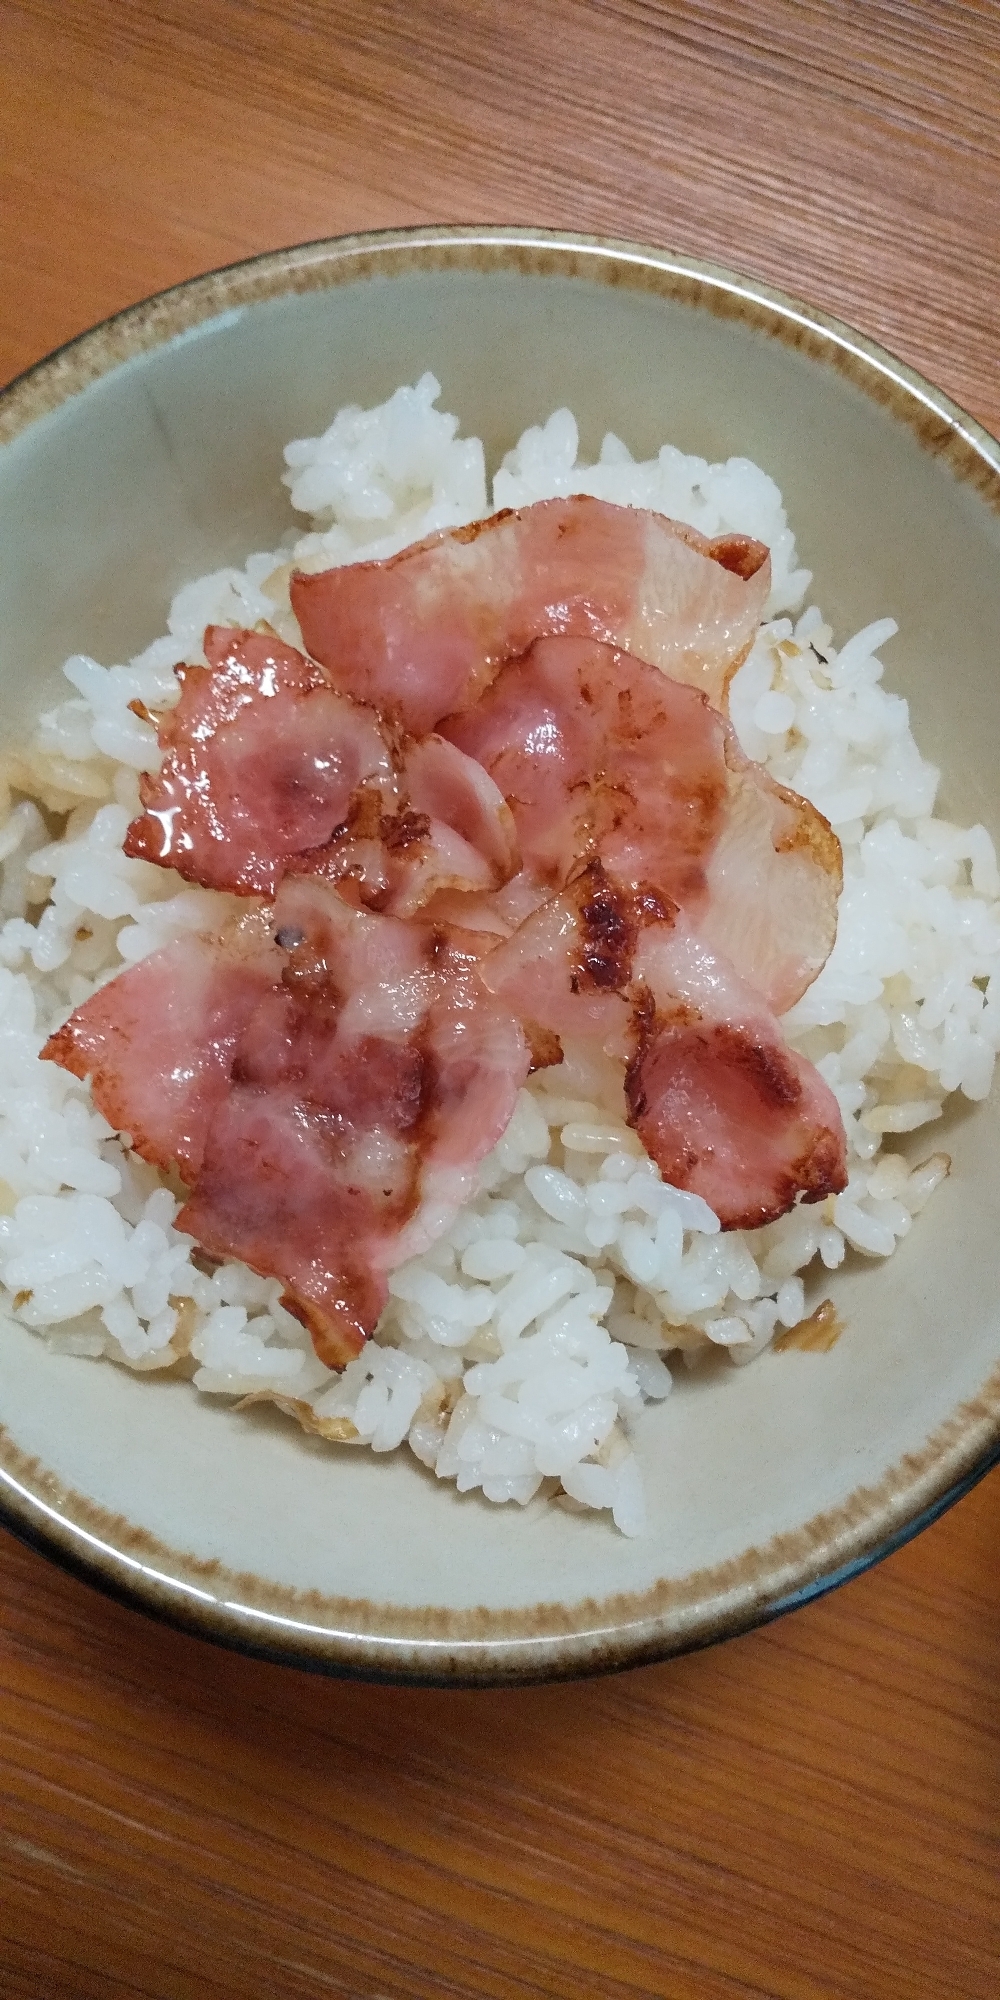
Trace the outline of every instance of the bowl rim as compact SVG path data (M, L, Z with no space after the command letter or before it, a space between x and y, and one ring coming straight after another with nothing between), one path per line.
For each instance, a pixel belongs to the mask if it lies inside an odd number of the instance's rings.
M771 1621L852 1579L916 1536L1000 1462L1000 1367L977 1394L870 1490L741 1559L628 1599L473 1616L364 1605L283 1590L173 1550L56 1482L43 1465L26 1457L0 1424L0 1522L27 1543L114 1598L166 1622L251 1655L342 1676L425 1685L501 1685L611 1672L705 1646ZM646 291L749 324L835 368L915 432L919 441L1000 514L1000 445L977 421L910 367L842 322L762 282L682 254L621 240L532 227L420 225L312 241L222 265L126 307L54 349L0 388L0 444L7 442L116 367L237 309L271 298L417 270L489 270L578 277Z

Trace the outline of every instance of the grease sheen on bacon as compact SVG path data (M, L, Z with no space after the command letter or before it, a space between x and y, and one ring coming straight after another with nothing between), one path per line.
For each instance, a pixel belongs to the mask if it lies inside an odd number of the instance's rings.
M553 633L592 637L631 652L678 680L701 688L715 705L721 704L728 679L750 650L770 588L770 552L751 538L733 535L714 540L658 514L576 495L503 512L463 528L444 531L387 559L291 576L291 599L307 650L327 667L337 687L392 714L418 735L476 699L501 661L524 652L535 638Z
M353 794L365 782L393 797L393 758L377 716L334 691L324 670L272 635L209 626L203 640L208 665L177 667L182 692L178 704L158 719L158 740L163 756L160 772L139 777L143 813L130 824L124 845L127 854L175 869L187 880L216 889L273 896L289 858L324 843L346 814Z
M704 1195L726 1228L753 1227L844 1186L846 1142L837 1104L816 1070L786 1047L776 1017L814 978L834 941L840 848L822 817L745 758L719 707L728 675L750 646L768 585L766 550L737 537L714 545L658 516L577 500L547 503L432 540L392 560L295 580L292 595L320 664L265 632L207 631L205 668L181 668L181 701L160 723L163 768L141 780L143 807L125 847L205 885L268 899L214 937L186 938L106 985L51 1038L43 1054L92 1081L95 1103L148 1160L179 1169L191 1190L178 1222L212 1254L278 1277L325 1363L341 1366L375 1329L392 1267L431 1244L474 1190L478 1164L504 1132L528 1069L561 1061L560 1036L590 1036L622 1061L627 1116L667 1179Z
M322 668L270 634L210 626L203 641L208 666L180 666L181 700L157 722L162 768L139 778L143 811L127 829L125 852L173 869L188 880L215 889L274 896L286 871L317 872L345 882L345 889L360 905L409 915L440 888L474 891L499 887L519 866L513 826L504 800L481 767L437 736L416 741L363 705L334 690Z
M469 896L494 891L519 871L520 858L513 818L502 794L481 765L433 732L422 739L408 739L400 770L394 811L387 811L384 795L363 786L352 798L345 820L328 843L290 860L288 873L314 875L340 883L342 895L354 905L402 917L414 915L434 897L449 892Z
M627 888L646 883L682 908L708 942L724 953L777 1013L787 1010L815 978L833 947L842 877L841 844L812 804L787 791L743 755L731 726L698 689L680 684L620 650L590 639L551 637L536 640L521 658L506 663L473 707L441 723L442 732L489 772L511 807L526 875L546 893L561 887L581 864L598 857L609 876Z

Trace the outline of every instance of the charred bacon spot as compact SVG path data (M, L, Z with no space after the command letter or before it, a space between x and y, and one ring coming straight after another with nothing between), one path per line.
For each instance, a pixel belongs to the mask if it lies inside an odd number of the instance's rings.
M769 552L766 546L752 538L744 535L732 534L709 541L707 552L721 567L748 582L758 573L768 559Z
M474 542L482 535L496 529L499 525L513 517L515 510L506 507L493 515L449 530L449 539L460 544L468 544ZM400 552L400 556L411 556L414 551L411 547ZM440 538L437 534L427 538L427 543L437 543ZM379 567L384 568L388 564L382 563ZM389 558L390 563L397 558Z
M626 914L621 900L611 892L606 892L582 905L581 914L585 928L582 955L582 968L594 985L620 990L629 977L634 939L634 924Z
M692 850L701 857L707 846L717 835L725 808L727 787L724 774L721 770L718 775L706 776L694 783L682 783L674 779L675 796L683 808L685 827Z
M429 815L406 808L394 815L381 817L380 834L387 851L394 854L402 853L416 843L427 838L430 832L431 823Z
M610 881L600 861L596 860L587 865L572 886L580 918L580 941L577 962L571 974L571 987L574 992L589 988L611 991L621 990L629 981L638 928L631 896Z
M831 1131L821 1131L808 1152L796 1164L793 1173L804 1203L812 1204L824 1200L829 1194L842 1192L848 1183L839 1138Z
M331 841L345 838L360 839L378 839L381 827L383 802L381 794L377 787L362 786L351 796L346 819L336 828L331 836Z
M843 883L843 852L840 840L827 819L807 800L775 780L774 791L788 806L788 815L784 827L772 835L775 852L782 854L797 852L811 858L833 885L835 896L839 896Z
M563 1062L564 1054L559 1035L535 1021L528 1019L521 1022L530 1053L530 1074L546 1068L557 1066Z
M395 1128L415 1145L416 1153L411 1162L411 1172L404 1198L404 1213L407 1218L418 1204L420 1153L426 1143L431 1122L443 1102L440 1073L423 1026L397 1057L393 1099ZM386 1044L379 1041L377 1045L378 1057L384 1065L386 1057ZM366 1043L359 1043L359 1059L365 1061Z

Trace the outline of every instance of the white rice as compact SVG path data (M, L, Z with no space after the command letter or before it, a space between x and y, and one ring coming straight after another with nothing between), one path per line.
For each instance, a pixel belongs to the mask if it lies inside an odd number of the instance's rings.
M120 843L137 803L136 774L158 763L154 731L128 710L133 699L161 708L176 698L175 663L199 658L206 623L268 620L293 642L299 637L286 592L291 559L310 568L390 553L433 529L470 521L490 511L482 447L435 407L439 386L429 374L375 410L342 409L323 436L286 448L292 505L312 516L311 533L185 586L171 605L167 633L124 667L73 656L64 668L74 694L40 719L32 742L0 765L13 804L0 799L0 1299L15 1318L65 1353L106 1357L136 1370L185 1369L203 1394L276 1396L312 1431L388 1453L403 1444L457 1490L525 1504L538 1492L611 1514L624 1533L643 1531L641 1472L629 1439L632 1414L671 1391L670 1364L718 1349L740 1364L805 1315L849 1246L874 1260L888 1257L949 1167L939 1152L914 1169L882 1140L938 1120L949 1092L986 1098L1000 1041L1000 881L991 837L932 816L939 775L914 744L906 702L882 689L880 651L898 628L886 617L836 649L818 608L798 612L809 587L776 485L746 459L713 466L669 447L641 465L609 434L595 466L578 465L577 425L567 409L525 433L493 479L494 508L576 491L664 511L711 534L742 530L770 544L774 569L767 624L732 686L731 713L746 751L821 808L844 843L845 881L836 946L822 975L784 1021L790 1041L816 1062L840 1102L851 1148L847 1192L751 1234L724 1234L703 1201L665 1186L622 1118L621 1074L592 1050L568 1048L564 1064L533 1079L481 1177L481 1192L434 1249L392 1274L390 1303L376 1337L340 1377L320 1365L302 1328L278 1303L281 1287L233 1263L206 1275L173 1225L179 1204L161 1176L125 1149L91 1105L87 1088L36 1054L49 1031L110 976L188 929L212 925L228 901L121 854Z

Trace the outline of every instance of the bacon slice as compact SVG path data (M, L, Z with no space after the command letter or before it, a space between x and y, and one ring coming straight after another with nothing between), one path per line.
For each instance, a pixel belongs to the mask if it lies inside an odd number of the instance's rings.
M43 1054L93 1082L95 1103L150 1161L179 1169L192 1188L179 1222L211 1252L280 1278L321 1359L337 1367L359 1351L385 1307L388 1271L433 1242L474 1188L478 1163L504 1132L529 1067L560 1060L560 1035L591 1035L622 1060L629 1119L669 1181L703 1194L727 1228L753 1227L846 1185L846 1144L837 1104L819 1075L784 1044L773 1010L794 1002L823 964L834 937L841 851L825 820L745 758L720 710L728 677L750 646L770 580L767 550L738 536L712 544L662 517L582 499L546 503L436 538L389 561L293 579L293 601L318 664L268 634L209 628L205 667L180 668L181 701L160 723L162 770L141 780L143 808L125 848L207 886L276 898L215 938L188 938L111 982L50 1039Z
M808 800L775 781L763 767L746 759L730 726L726 727L727 802L722 825L706 865L707 898L696 923L704 942L721 952L764 997L775 1014L783 1014L801 997L825 965L836 938L838 905L843 883L842 844L827 821Z
M305 879L286 882L276 904L275 923L288 955L281 988L257 1009L235 1049L232 1088L213 1117L199 1180L178 1222L215 1255L239 1257L260 1273L280 1276L287 1287L285 1303L308 1327L321 1360L342 1366L372 1333L387 1298L387 1270L434 1241L475 1186L475 1168L505 1130L530 1063L526 1042L513 1016L489 996L474 971L482 945L474 938L353 910L325 883Z
M42 1055L92 1082L94 1101L116 1129L128 1131L139 1154L165 1170L175 1165L193 1189L177 1223L213 1255L239 1258L286 1284L285 1303L308 1325L318 1354L331 1367L344 1364L374 1329L387 1297L386 1272L436 1239L476 1186L476 1166L506 1129L531 1058L516 1017L480 983L477 967L493 938L354 911L321 880L289 880L273 908L250 911L218 937L186 937L109 982L48 1040Z
M141 961L98 990L48 1040L40 1054L81 1078L90 1076L94 1104L116 1130L129 1132L134 1149L149 1162L167 1171L174 1165L189 1184L198 1178L211 1119L228 1092L233 1054L240 1037L260 1003L280 981L284 959L273 939L270 911L255 908L228 925L218 937L187 936Z
M518 854L511 816L501 795L481 768L442 738L407 739L369 709L332 690L324 671L298 651L265 634L209 627L204 639L208 667L180 667L181 699L158 723L163 762L160 773L139 780L144 810L127 831L125 852L169 867L202 886L273 896L287 869L345 879L362 905L409 915L441 887L471 892L496 888L518 869Z
M480 975L502 1002L557 1036L595 1036L607 1053L626 1058L627 1117L669 1183L699 1193L717 1213L724 1228L756 1228L786 1212L798 1199L815 1202L846 1186L846 1139L837 1102L816 1069L785 1044L777 1021L755 991L690 929L681 913L651 891L627 892L614 884L597 861L486 958Z
M486 864L493 888L505 883L519 870L520 858L514 820L502 793L478 761L438 734L429 734L408 748L405 761L405 784L409 808L454 833Z
M779 1218L799 1200L814 1204L847 1185L846 1138L837 1101L815 1068L784 1042L777 1022L730 966L684 928L657 925L642 936L632 969L638 1001L633 1017L634 1051L625 1074L629 1121L670 1184L700 1194L717 1213L724 1229L754 1229Z
M143 774L139 784L144 811L128 828L125 853L173 868L188 880L217 889L273 895L289 858L324 843L346 816L353 793L366 782L395 799L393 758L376 716L333 690L325 673L295 649L266 634L209 627L204 642L208 666L179 666L182 694L177 706L159 719L158 734L164 761L158 774Z
M548 898L522 869L499 891L476 894L442 891L427 902L421 913L424 920L492 935L494 940L509 938Z
M294 572L290 596L307 647L342 690L397 717L417 735L477 698L500 662L523 652L538 635L557 633L592 637L630 651L721 704L728 680L750 649L770 587L770 557L764 545L735 534L713 541L659 514L578 496L538 503L434 536L384 561L349 565L314 574Z
M598 856L611 879L633 890L644 882L682 908L707 942L727 956L777 1013L786 1011L816 977L834 943L842 870L840 843L820 814L743 755L730 725L699 690L680 684L626 653L593 640L554 636L536 641L521 658L506 663L475 706L442 723L442 732L487 770L511 805L526 876L548 892L559 888L586 862Z
M295 858L289 872L316 875L341 884L341 893L358 906L402 917L413 915L433 897L447 891L464 895L489 894L519 871L519 852L513 818L501 792L478 763L439 736L433 734L407 745L398 780L398 802L393 812L385 811L383 798L366 787L354 795L344 824L325 847Z
M558 890L580 863L598 855L608 872L624 884L651 881L677 901L705 895L705 859L721 830L726 806L725 723L703 696L609 646L585 638L540 638L518 659L505 664L475 707L443 722L443 733L484 767L511 805L525 869L540 886Z
M624 1058L629 1053L628 1032L631 1014L632 965L640 931L646 922L673 922L677 907L649 893L634 894L614 885L598 860L583 868L562 893L547 900L483 961L480 971L485 985L523 1019L531 1020L554 1035L598 1038L607 1053Z

